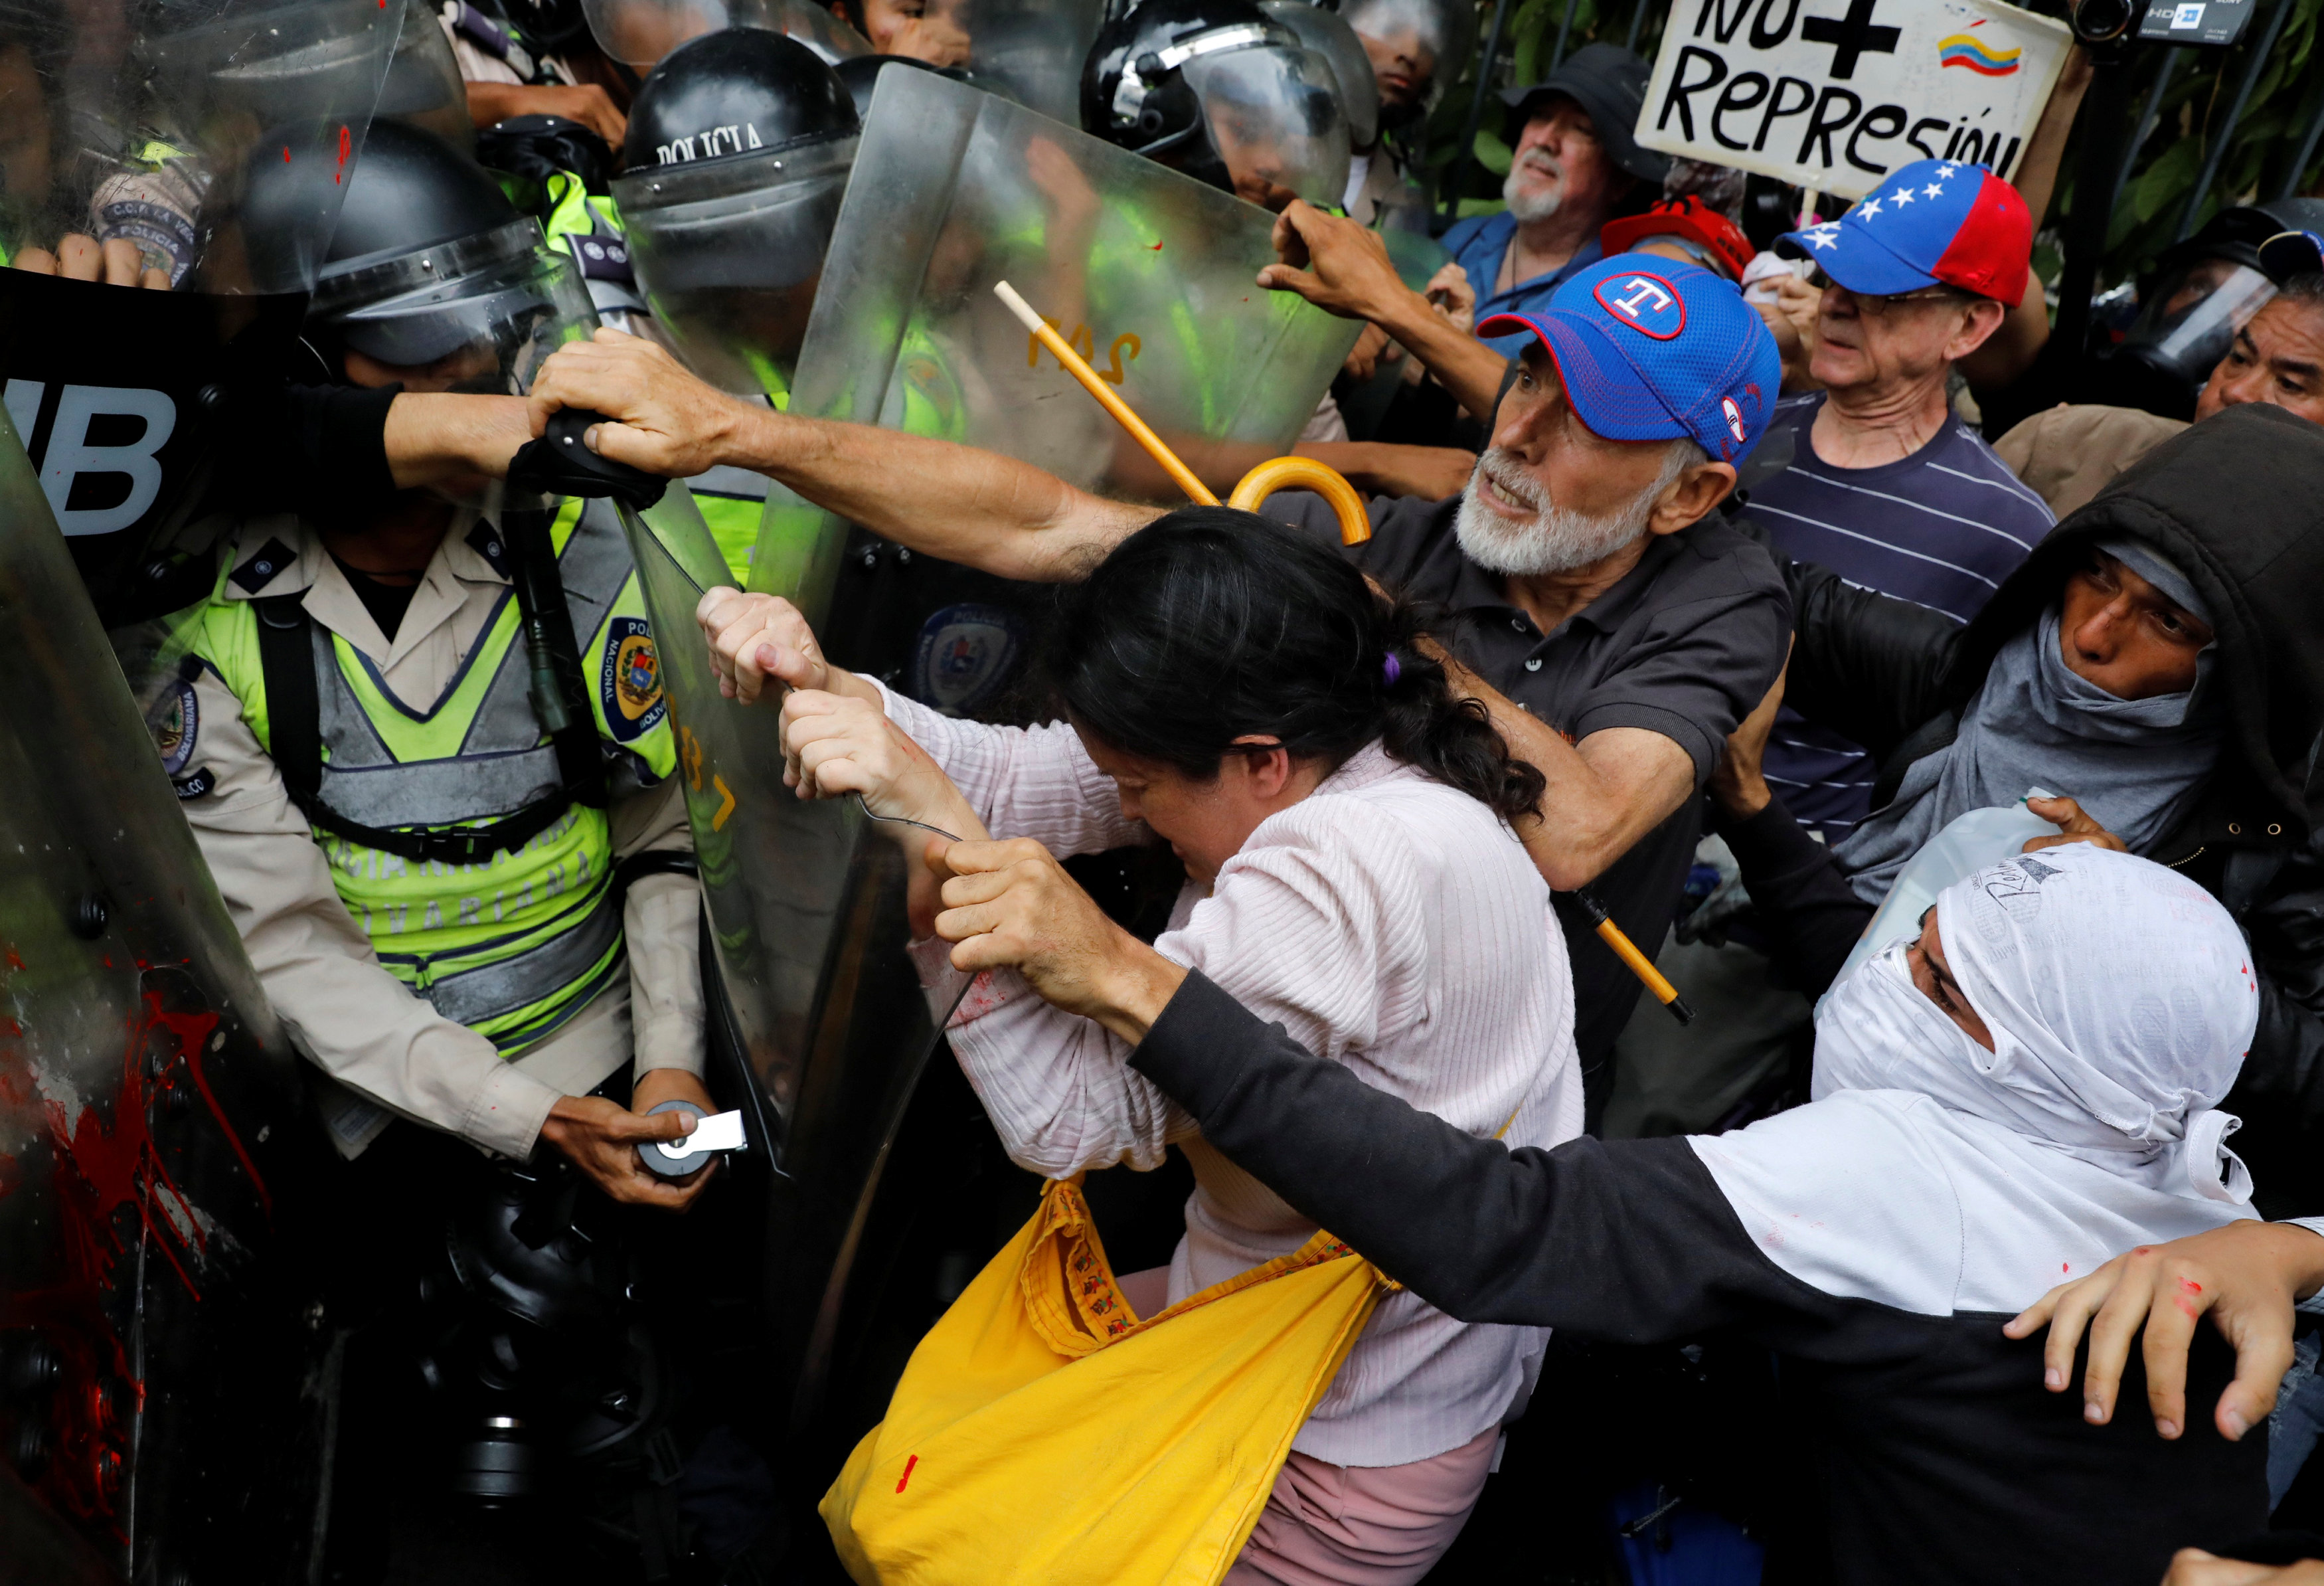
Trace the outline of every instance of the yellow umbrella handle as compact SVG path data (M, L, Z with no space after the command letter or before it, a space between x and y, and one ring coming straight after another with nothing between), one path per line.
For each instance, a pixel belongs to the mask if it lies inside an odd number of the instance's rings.
M1247 473L1233 490L1227 505L1254 512L1265 500L1278 490L1306 487L1321 494L1333 508L1340 521L1343 545L1354 545L1367 541L1372 536L1368 515L1360 496L1341 474L1318 460L1288 455L1263 462Z

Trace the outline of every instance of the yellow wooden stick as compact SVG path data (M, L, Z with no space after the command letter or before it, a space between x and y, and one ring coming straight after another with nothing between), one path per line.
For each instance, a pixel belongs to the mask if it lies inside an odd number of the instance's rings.
M1190 499L1204 504L1220 505L1215 495L1098 374L1059 333L1036 312L1008 282L996 282L994 292L1029 331L1085 387L1117 421L1154 457ZM1240 479L1227 504L1254 512L1275 490L1308 487L1323 496L1340 520L1343 544L1357 544L1370 539L1370 522L1360 496L1341 474L1317 460L1288 456L1260 463Z
M1209 506L1220 504L1219 500L1170 448L1097 374L1085 360L1004 281L994 285L995 295L1147 451L1190 499Z

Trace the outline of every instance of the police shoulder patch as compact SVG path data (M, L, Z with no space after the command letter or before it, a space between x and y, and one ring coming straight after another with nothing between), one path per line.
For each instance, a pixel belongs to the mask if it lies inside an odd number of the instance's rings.
M1028 646L1021 619L1007 608L979 603L960 603L941 609L927 618L920 632L906 691L920 702L949 715L967 715L994 701L1014 678Z
M644 618L618 616L610 621L601 660L600 690L603 716L615 742L631 742L664 721L668 706L660 681L658 653L649 622Z
M166 774L174 779L183 775L197 749L199 722L198 699L192 682L179 679L164 689L152 706L148 722Z

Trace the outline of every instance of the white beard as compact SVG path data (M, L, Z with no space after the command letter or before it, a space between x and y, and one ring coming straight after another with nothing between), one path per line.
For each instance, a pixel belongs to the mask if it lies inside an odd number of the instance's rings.
M1546 492L1505 448L1492 447L1482 453L1456 513L1456 538L1464 554L1486 570L1506 576L1538 576L1570 571L1604 559L1643 536L1659 494L1685 464L1683 451L1676 447L1659 477L1618 512L1595 517L1552 503ZM1534 509L1532 521L1515 522L1477 499L1482 480L1489 477L1502 493Z
M1563 195L1562 171L1554 160L1541 159L1537 163L1530 153L1515 161L1504 184L1503 196L1508 211L1520 225L1530 225L1547 219L1560 209ZM1530 171L1551 177L1557 183L1546 191L1520 190L1520 179Z

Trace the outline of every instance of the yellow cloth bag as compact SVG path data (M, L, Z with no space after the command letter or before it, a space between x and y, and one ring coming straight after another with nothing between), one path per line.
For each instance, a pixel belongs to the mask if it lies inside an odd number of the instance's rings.
M1216 1586L1253 1528L1295 1435L1345 1359L1389 1280L1324 1231L1300 1249L1140 1321L1121 1296L1075 1177L1049 1183L1036 1214L936 1323L911 1356L882 1422L861 1441L819 1507L844 1563L862 1586Z

